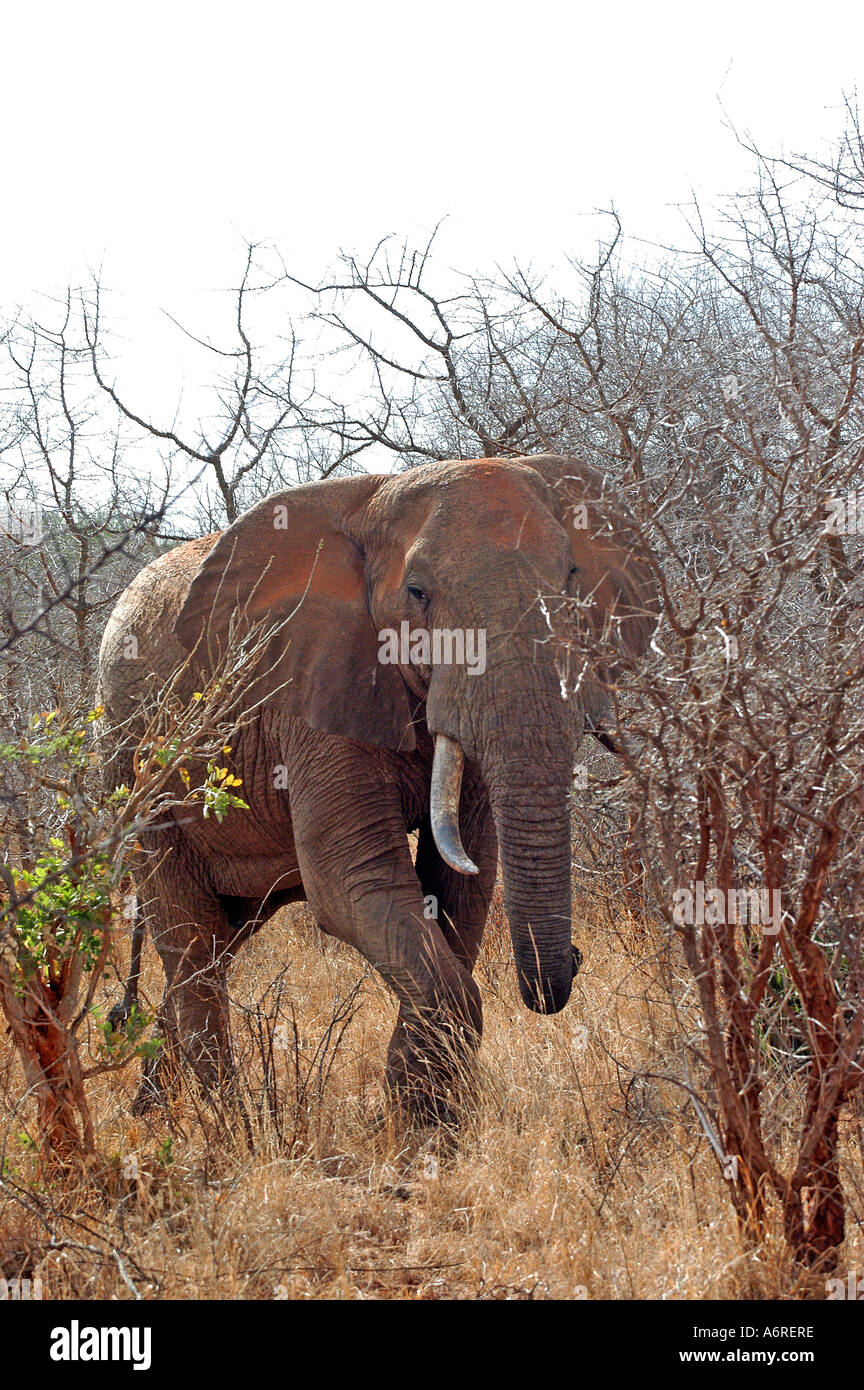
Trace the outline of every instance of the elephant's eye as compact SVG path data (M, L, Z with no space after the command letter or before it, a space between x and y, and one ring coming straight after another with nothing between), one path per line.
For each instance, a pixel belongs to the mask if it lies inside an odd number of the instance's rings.
M428 603L429 599L427 593L418 585L408 583L406 587L409 594L421 603Z
M581 571L578 566L573 566L569 571L567 588L571 594L575 594L578 588L579 578Z

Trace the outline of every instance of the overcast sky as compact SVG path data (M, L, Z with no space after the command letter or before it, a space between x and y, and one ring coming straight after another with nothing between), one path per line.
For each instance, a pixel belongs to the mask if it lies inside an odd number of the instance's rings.
M665 3L433 3L249 3L48 4L26 0L4 14L0 85L3 130L0 307L7 312L102 266L104 280L121 294L130 368L141 391L170 389L178 361L165 353L158 313L165 307L203 328L228 307L212 290L236 282L243 239L275 239L298 274L318 275L341 246L363 251L385 233L420 236L446 215L438 253L450 265L478 271L517 258L545 266L593 241L592 209L615 202L630 234L674 240L680 227L673 208L694 190L710 201L744 183L749 162L724 124L724 113L768 150L813 150L842 126L842 94L853 92L864 51L862 6L826 0L816 6L729 0L709 6Z

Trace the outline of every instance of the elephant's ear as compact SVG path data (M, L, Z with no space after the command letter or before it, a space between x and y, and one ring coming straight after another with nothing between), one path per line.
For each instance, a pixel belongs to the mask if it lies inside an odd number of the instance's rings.
M588 600L596 635L610 634L626 665L644 654L655 628L660 609L659 590L650 556L636 526L628 519L614 488L597 472L574 458L548 455L520 459L538 471L553 491L556 511L570 539L574 565L578 571L578 591Z
M252 648L255 667L249 671L249 703L266 702L322 731L407 752L415 747L410 699L397 667L379 662L379 644L369 611L364 553L358 540L359 520L383 478L368 475L302 486L275 494L247 511L223 533L198 568L174 626L179 642L192 653L194 670L212 671L232 653L232 660Z

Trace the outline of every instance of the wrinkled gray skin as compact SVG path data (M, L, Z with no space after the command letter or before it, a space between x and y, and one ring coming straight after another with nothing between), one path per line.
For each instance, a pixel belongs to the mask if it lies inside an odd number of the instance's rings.
M159 1021L170 1046L142 1082L139 1109L162 1096L172 1044L208 1090L232 1077L224 971L239 943L285 902L307 900L322 930L354 945L379 970L401 1005L388 1056L388 1082L414 1112L429 1117L449 1115L482 1030L481 999L473 975L500 854L507 909L522 999L530 1009L553 1014L567 1003L578 956L571 944L569 795L576 747L587 727L607 739L608 702L595 678L584 676L575 695L562 696L560 643L550 640L549 611L558 633L585 622L597 636L611 631L624 667L646 647L658 611L650 564L623 522L602 538L591 500L600 495L601 479L573 460L548 457L432 464L397 476L365 476L293 488L254 507L223 533L185 544L150 564L123 593L106 628L99 659L99 696L109 723L135 729L135 715L192 650L189 692L197 688L228 641L240 642L244 624L290 618L262 663L249 672L249 704L263 697L263 709L231 741L230 770L241 779L250 811L231 810L222 825L196 814L146 830L136 893L165 970L167 989ZM485 628L487 670L472 676L463 665L381 665L378 632L405 621L416 628ZM129 735L114 737L106 774L111 785L132 779ZM437 839L430 820L430 791L437 737ZM438 900L437 921L423 913L428 894ZM276 768L286 768L287 790L273 786ZM415 864L406 833L420 834ZM129 635L137 638L137 659L127 659Z

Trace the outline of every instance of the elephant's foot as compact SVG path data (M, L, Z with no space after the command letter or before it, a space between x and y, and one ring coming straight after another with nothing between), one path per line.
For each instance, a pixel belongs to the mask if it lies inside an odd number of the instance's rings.
M137 1005L137 997L124 996L124 998L114 1005L108 1016L108 1024L112 1031L116 1032L124 1030L132 1015L132 1011Z
M143 1116L157 1109L167 1110L170 1093L176 1089L176 1072L173 1066L169 1045L167 1039L163 1039L158 1055L147 1058L143 1064L141 1078L136 1096L132 1106L132 1113L137 1116Z
M142 1079L139 1088L132 1105L132 1114L136 1116L144 1116L157 1109L167 1109L168 1099L166 1092L155 1080L145 1075Z
M434 1114L404 1108L400 1110L397 1124L391 1131L391 1139L395 1141L399 1166L411 1187L419 1179L427 1180L438 1176L440 1166L450 1163L459 1153L462 1137L462 1117L457 1108L438 1106Z
M453 1097L432 1093L418 1087L406 1086L403 1080L398 1087L391 1085L391 1109L398 1126L404 1133L445 1128L457 1132L462 1124L461 1110Z
M455 1132L460 1128L465 1105L470 1104L475 1092L473 1058L460 1057L458 1066L453 1066L453 1057L448 1057L446 1066L440 1058L433 1060L426 1056L391 1054L387 1075L392 1111L400 1129L410 1131L445 1128Z
M251 1137L248 1120L243 1107L236 1076L233 1072L219 1076L210 1069L205 1069L202 1075L191 1069L189 1077L199 1095L207 1105L227 1119L239 1118L247 1132L247 1138ZM171 1097L177 1094L179 1083L178 1073L172 1069L170 1073L163 1060L163 1066L145 1065L138 1091L132 1106L132 1113L137 1116L143 1116L157 1109L167 1110Z

